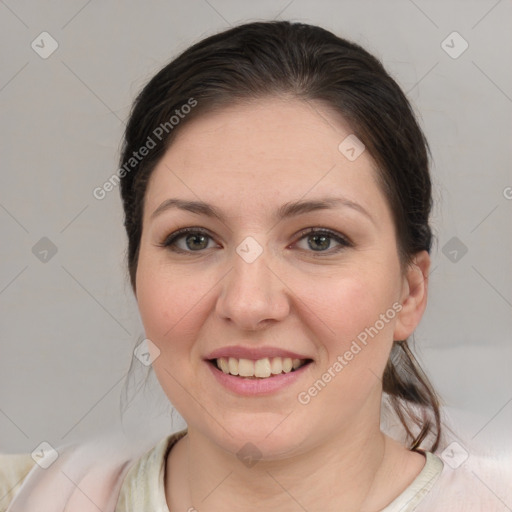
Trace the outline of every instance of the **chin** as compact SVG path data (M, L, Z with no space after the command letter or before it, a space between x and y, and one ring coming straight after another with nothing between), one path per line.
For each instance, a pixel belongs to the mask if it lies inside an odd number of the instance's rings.
M209 426L206 432L201 429L212 441L239 458L247 457L257 459L267 460L286 459L297 453L299 447L303 446L304 439L308 436L303 424L299 427L290 421L288 426L284 427L288 419L283 419L283 414L256 413L251 415L242 415L231 420L225 419L221 426L217 424L213 433ZM213 426L211 421L208 425Z

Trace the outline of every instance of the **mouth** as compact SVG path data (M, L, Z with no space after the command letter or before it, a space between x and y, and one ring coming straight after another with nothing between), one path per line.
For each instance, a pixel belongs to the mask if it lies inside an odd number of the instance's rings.
M314 361L311 359L294 359L286 357L269 357L256 360L230 357L221 357L214 359L208 359L207 362L217 369L225 374L242 378L256 380L271 379L277 376L294 372Z

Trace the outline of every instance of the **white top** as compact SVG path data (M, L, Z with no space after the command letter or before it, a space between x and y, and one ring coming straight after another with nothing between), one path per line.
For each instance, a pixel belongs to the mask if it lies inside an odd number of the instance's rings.
M409 512L415 510L417 506L429 492L432 489L442 472L444 465L441 459L431 452L423 452L426 457L426 463L419 475L415 479L396 499L380 512Z

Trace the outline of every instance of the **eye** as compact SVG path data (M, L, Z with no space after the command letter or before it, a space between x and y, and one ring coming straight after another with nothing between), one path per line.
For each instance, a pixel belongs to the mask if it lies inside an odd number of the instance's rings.
M300 237L299 241L307 240L307 247L312 250L311 252L332 254L337 253L344 249L353 245L347 238L336 232L322 228L309 228L300 232ZM333 240L337 243L338 247L331 248Z
M209 248L209 241L213 240L206 230L199 228L183 228L171 234L160 244L161 247L165 247L175 252L187 253L194 252L199 252L202 250Z
M209 244L214 240L209 233L203 228L195 228L194 227L181 229L169 235L159 246L167 248L173 252L182 253L187 253L200 252L206 249L212 248ZM347 238L336 232L323 228L309 228L299 233L299 241L308 240L306 251L316 253L324 253L331 254L339 252L347 247L352 247L353 245ZM339 246L331 248L333 240Z

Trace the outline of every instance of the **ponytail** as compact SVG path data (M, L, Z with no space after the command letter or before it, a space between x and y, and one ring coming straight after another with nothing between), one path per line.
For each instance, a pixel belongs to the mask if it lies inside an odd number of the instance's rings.
M415 451L430 433L434 438L429 450L434 451L439 447L441 435L440 403L438 397L409 347L406 339L402 341L395 341L383 375L383 391L388 394L390 404L406 431L407 437L411 442L410 449ZM413 430L420 430L414 435Z

